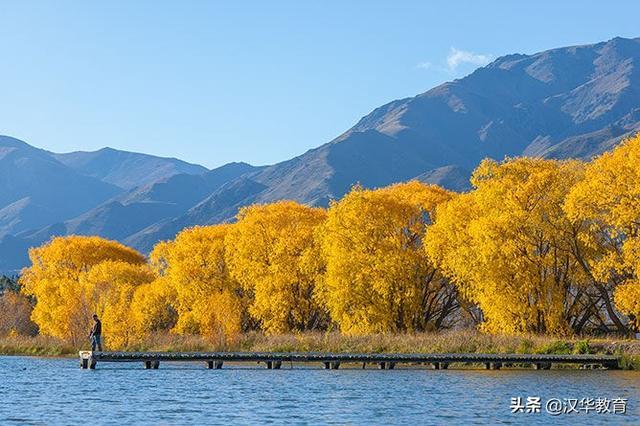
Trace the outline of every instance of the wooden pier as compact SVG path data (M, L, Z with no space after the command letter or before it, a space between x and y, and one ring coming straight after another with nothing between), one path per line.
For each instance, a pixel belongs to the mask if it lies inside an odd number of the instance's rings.
M385 370L393 369L398 365L427 365L436 370L463 365L476 365L482 368L498 370L504 366L530 366L536 369L550 369L552 365L579 365L583 368L600 368L615 369L619 368L619 357L604 355L557 355L535 354L387 354L365 353L316 353L226 352L102 352L80 351L80 366L84 369L94 369L99 362L139 362L147 369L158 369L161 362L201 362L207 369L221 369L225 362L236 363L260 363L268 369L280 369L284 363L294 364L305 363L314 363L326 369L339 369L341 365L354 364L365 368L369 366Z

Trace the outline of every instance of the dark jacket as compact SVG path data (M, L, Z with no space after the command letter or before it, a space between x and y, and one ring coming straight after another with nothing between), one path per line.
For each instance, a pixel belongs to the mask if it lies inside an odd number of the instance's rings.
M100 320L96 320L90 334L90 336L101 336L101 322Z

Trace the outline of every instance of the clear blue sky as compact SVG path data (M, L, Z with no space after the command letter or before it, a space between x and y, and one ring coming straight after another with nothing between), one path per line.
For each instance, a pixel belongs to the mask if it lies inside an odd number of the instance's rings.
M264 164L282 161L331 140L376 107L394 99L415 95L447 80L460 77L491 58L510 53L532 53L549 48L602 41L617 36L640 37L640 2L566 1L439 1L233 1L126 1L78 2L54 1L0 2L0 44L3 60L0 69L0 132L56 152L97 149L105 146L175 157L213 167L233 160Z

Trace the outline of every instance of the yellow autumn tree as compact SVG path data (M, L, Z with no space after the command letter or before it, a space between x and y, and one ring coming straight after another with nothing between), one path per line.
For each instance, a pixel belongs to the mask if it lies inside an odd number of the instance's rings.
M227 262L232 276L240 283L251 298L250 312L261 324L265 332L273 334L297 330L313 330L325 324L327 314L313 297L315 287L323 271L322 261L319 255L319 248L314 238L314 229L324 221L326 214L323 209L307 207L291 201L282 201L266 205L255 205L244 208L239 212L237 222L230 231L225 242L227 249Z
M637 333L640 329L640 282L636 281L630 281L623 284L618 287L615 292L615 303L619 310L629 316L631 322Z
M86 341L93 311L95 307L81 284L82 277L98 264L107 261L118 261L136 265L145 264L145 258L138 252L119 243L97 237L70 236L68 237L58 237L43 245L29 250L31 266L23 270L20 280L25 294L35 297L36 301L31 318L38 326L42 334L62 338L76 345Z
M640 333L640 238L634 237L624 242L623 253L623 261L628 272L628 276L626 280L615 288L614 297L615 305L619 311L628 316L630 328Z
M137 337L143 338L155 333L167 332L173 329L178 321L177 295L176 291L164 278L160 277L151 282L142 284L135 289L132 299L130 313L134 326L134 332Z
M132 313L132 302L134 294L139 286L150 283L155 280L155 275L146 264L134 264L122 261L107 260L96 265L80 276L79 284L83 295L91 310L96 313L101 319L105 336L105 345L112 349L122 349L143 336L135 321L135 317Z
M161 243L154 250L151 256L152 262L161 277L160 281L173 288L177 297L176 302L178 318L174 331L183 334L201 334L211 338L227 339L241 333L245 318L246 304L240 284L230 276L225 259L225 239L232 225L201 226L182 230L173 241Z
M430 262L422 247L424 236L432 219L436 206L450 198L451 194L442 188L413 181L376 190L368 190L356 187L341 200L333 203L329 209L326 224L319 229L322 241L323 256L326 260L326 274L318 293L330 311L332 320L339 325L342 332L348 334L419 331L442 328L458 307L455 289Z
M14 335L35 335L37 332L37 327L30 319L32 307L26 296L14 291L8 290L0 293L0 337L4 337Z
M638 317L638 272L640 268L640 250L636 250L640 243L640 134L623 142L612 151L603 154L591 162L586 169L584 180L575 185L565 202L565 210L570 218L581 225L579 237L589 250L590 256L581 260L581 265L605 302L606 315L614 322L619 332L627 332L627 327L612 303L612 293L615 293L615 305L633 319Z
M562 204L570 188L583 177L583 165L578 162L521 158L498 163L490 160L483 161L473 174L472 180L475 190L457 196L437 209L437 221L428 231L425 247L430 258L453 279L464 296L479 305L484 316L483 330L494 333L542 332L564 333L581 328L585 314L590 315L592 302L584 286L584 274L572 253L576 230L562 211Z
M159 332L166 332L174 329L178 320L178 298L176 289L165 275L168 266L166 262L170 242L162 241L155 245L149 259L150 266L156 274L156 278L153 282L139 286L134 293L131 310L139 335L147 335Z

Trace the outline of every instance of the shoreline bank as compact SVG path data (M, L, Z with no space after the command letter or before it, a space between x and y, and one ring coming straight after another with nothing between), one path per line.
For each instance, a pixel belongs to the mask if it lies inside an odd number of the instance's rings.
M434 333L398 334L383 334L359 336L345 336L335 332L314 332L269 336L255 332L241 334L230 340L222 341L195 336L181 336L168 333L153 335L121 348L110 348L107 335L105 350L176 352L206 352L229 351L266 352L323 352L346 353L415 353L428 354L443 353L530 354L551 354L555 355L584 354L616 355L622 357L622 369L640 370L640 340L583 336L567 338L533 335L514 336L502 335L489 335L469 330ZM0 337L0 355L76 358L79 350L89 350L88 344L75 346L55 338L44 336L25 337L21 336Z

